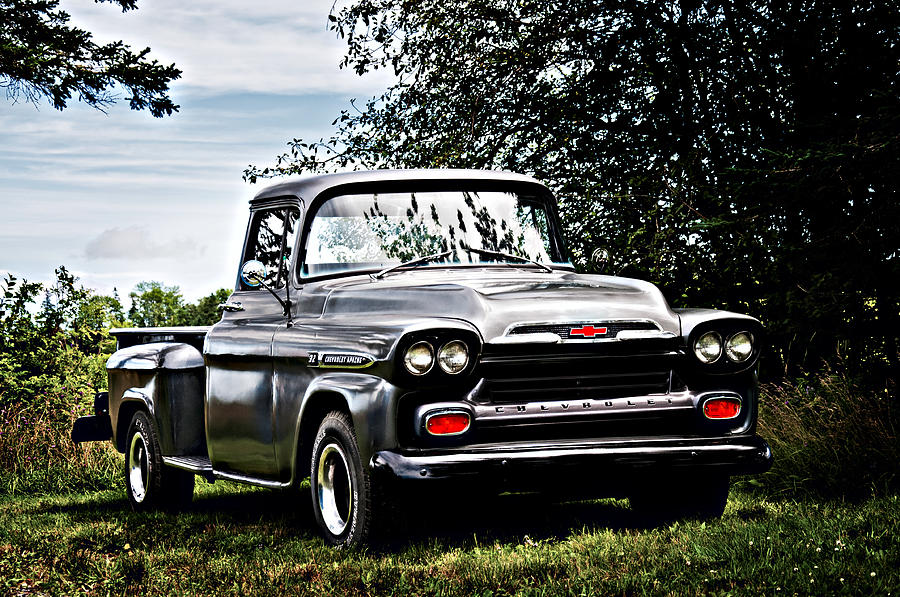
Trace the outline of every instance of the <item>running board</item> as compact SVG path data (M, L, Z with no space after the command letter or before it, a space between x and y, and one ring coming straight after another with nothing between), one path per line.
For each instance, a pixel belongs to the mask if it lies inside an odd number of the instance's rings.
M291 482L282 482L256 478L240 474L216 471L214 473L215 478L262 487L273 489L285 489L291 486Z
M209 456L163 456L163 461L166 465L193 472L204 477L209 481L220 479L258 486L276 489L290 487L290 482L280 482L257 478L239 474L213 470Z
M163 456L163 463L169 466L193 472L204 477L209 481L213 481L215 477L209 456Z
M166 465L186 470L192 471L199 474L208 473L212 473L213 469L209 457L205 456L163 456L163 460Z

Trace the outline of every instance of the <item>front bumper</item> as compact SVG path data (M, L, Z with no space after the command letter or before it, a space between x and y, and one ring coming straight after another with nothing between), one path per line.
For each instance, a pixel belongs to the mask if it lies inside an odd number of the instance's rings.
M600 477L612 484L659 472L705 472L728 475L763 473L771 467L773 456L767 442L758 436L737 436L739 437L609 440L590 442L539 444L511 448L507 446L488 446L459 450L407 452L381 451L376 453L371 462L374 471L399 480L449 480L491 482L520 486L522 481L540 485L552 476Z

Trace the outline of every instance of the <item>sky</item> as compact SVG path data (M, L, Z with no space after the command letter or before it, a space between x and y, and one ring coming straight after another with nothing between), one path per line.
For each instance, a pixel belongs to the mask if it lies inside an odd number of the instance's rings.
M132 110L121 100L104 113L74 101L61 113L48 104L12 103L0 94L0 273L45 283L54 279L54 268L64 264L86 286L106 295L117 289L123 300L139 281L155 280L179 287L189 302L234 283L248 212L248 201L267 182L243 183L242 172L247 165L271 165L292 138L317 139L332 132L331 123L353 98L365 99L381 93L391 82L384 73L362 77L338 67L345 45L326 26L333 0L274 0L250 3L240 0L140 0L138 10L123 13L112 4L96 4L91 0L63 0L61 7L72 15L72 23L93 33L96 42L122 40L136 50L150 46L152 58L182 68L182 78L173 85L171 96L182 107L176 115L159 119Z

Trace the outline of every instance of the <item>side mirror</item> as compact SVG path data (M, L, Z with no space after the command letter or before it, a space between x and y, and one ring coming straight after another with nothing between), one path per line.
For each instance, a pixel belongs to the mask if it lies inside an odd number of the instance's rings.
M251 260L246 262L242 265L240 274L242 282L246 285L253 288L264 285L265 278L267 273L265 265L261 262L257 260Z
M604 248L596 248L591 255L591 263L596 266L599 273L603 273L609 261L610 256L608 250Z

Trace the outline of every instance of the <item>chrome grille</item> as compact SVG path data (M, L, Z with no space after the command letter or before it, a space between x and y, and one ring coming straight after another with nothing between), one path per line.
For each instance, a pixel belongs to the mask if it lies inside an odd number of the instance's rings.
M514 327L508 331L507 335L514 335L548 333L556 334L563 340L584 340L610 338L615 338L620 331L629 330L660 330L659 326L651 321L600 321L521 324Z
M673 367L680 354L675 350L661 345L669 342L656 341L641 344L655 344L657 350L622 350L617 343L593 345L591 351L564 351L562 346L555 345L546 352L527 351L517 347L487 348L480 361L478 375L485 379L486 394L493 403L514 403L540 400L597 399L669 393Z

